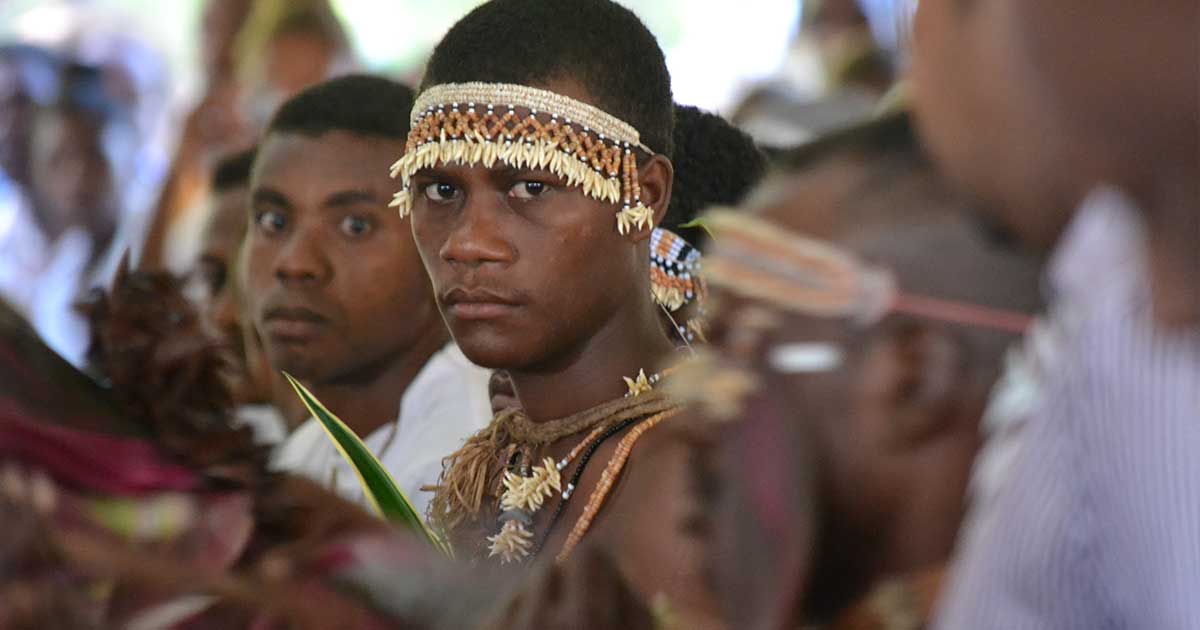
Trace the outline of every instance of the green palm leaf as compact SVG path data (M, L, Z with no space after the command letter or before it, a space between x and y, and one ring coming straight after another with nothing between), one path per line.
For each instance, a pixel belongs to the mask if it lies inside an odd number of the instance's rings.
M390 522L401 525L421 535L435 548L449 556L453 554L447 542L433 531L420 516L386 469L352 430L348 427L297 380L285 371L284 375L311 414L318 419L331 441L356 473L365 495L377 513Z

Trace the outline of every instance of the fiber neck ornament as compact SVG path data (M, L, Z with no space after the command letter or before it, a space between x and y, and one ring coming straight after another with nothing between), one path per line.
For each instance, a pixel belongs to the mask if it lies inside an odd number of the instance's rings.
M428 89L417 98L411 114L411 128L404 155L391 166L391 177L401 179L402 187L390 203L404 218L411 210L413 198L411 179L416 172L440 163L492 167L498 162L514 168L545 169L565 179L568 185L582 187L585 195L607 203L622 204L617 216L617 230L622 234L652 227L654 212L640 201L636 148L653 155L633 126L598 108L555 92L516 84L471 82L442 84Z

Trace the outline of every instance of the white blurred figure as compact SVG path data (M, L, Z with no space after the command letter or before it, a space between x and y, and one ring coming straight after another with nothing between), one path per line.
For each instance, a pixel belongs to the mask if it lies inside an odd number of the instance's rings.
M779 73L749 92L731 116L732 122L751 135L759 145L769 149L781 149L802 144L824 133L859 122L875 113L880 101L891 88L906 63L905 45L914 0L805 0L801 28Z
M129 160L137 132L127 110L107 92L101 69L71 63L64 68L56 102L38 109L32 118L29 158L30 179L24 204L8 202L7 218L0 230L0 291L30 322L52 349L77 366L83 362L88 343L88 328L73 306L91 287L108 282L115 267L117 226L122 214L122 195L117 183L118 169Z

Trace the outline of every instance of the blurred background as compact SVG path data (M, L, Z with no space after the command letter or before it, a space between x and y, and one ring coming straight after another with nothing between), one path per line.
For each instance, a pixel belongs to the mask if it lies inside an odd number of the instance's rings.
M379 72L415 85L431 48L457 19L479 2L467 0L0 0L0 291L68 361L81 363L87 331L71 306L91 286L106 282L121 255L128 251L142 264L186 272L192 263L209 202L208 185L216 160L250 146L280 101L325 78L352 71ZM869 116L904 66L904 36L914 0L624 0L654 31L666 53L677 101L722 114L753 136L768 152L801 143L812 135Z

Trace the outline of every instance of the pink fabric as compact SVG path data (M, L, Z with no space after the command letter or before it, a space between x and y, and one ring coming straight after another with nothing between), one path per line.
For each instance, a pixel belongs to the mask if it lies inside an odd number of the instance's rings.
M39 424L30 420L10 401L0 401L0 459L15 459L44 470L61 485L122 496L138 495L156 491L189 491L198 485L198 477L188 470L163 458L152 445L144 441L74 430L59 426Z

